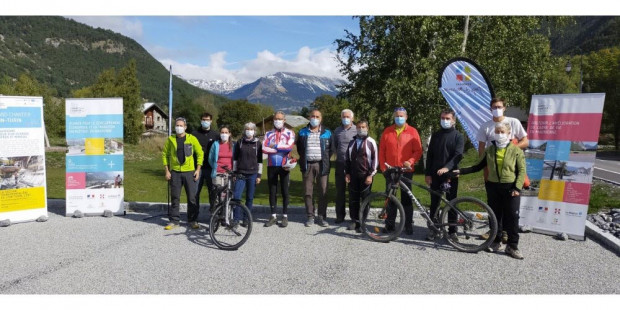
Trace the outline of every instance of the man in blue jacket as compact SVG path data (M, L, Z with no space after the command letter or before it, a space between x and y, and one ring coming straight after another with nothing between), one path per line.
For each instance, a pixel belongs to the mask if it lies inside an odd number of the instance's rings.
M332 154L332 134L330 130L321 125L322 115L320 111L316 110L312 110L309 114L310 122L308 126L301 129L296 142L298 152L300 156L299 165L303 176L304 192L304 197L307 214L306 228L311 226L315 219L315 212L313 202L314 183L317 182L320 187L318 210L318 216L315 223L323 227L329 226L326 220L328 178L330 170L330 158Z

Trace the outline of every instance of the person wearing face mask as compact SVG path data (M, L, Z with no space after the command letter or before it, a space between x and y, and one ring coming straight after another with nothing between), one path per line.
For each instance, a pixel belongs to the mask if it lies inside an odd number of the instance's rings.
M400 166L410 168L410 172L403 173L403 177L409 179L413 179L413 170L415 163L421 159L423 151L420 138L417 129L407 124L407 111L402 107L397 107L393 113L394 125L385 128L381 136L379 147L379 164L381 171L386 171L385 162L391 166ZM408 195L401 192L401 200L405 213L405 232L409 235L413 235L413 203ZM388 208L388 217L385 230L393 230L394 226L393 222L396 216L396 208ZM411 183L407 186L411 187Z
M501 98L493 98L490 103L490 108L493 116L492 119L482 124L479 129L477 135L479 156L483 155L487 146L495 139L495 126L499 123L504 123L509 125L511 129L509 136L509 140L516 139L518 140L518 147L523 150L527 149L529 142L527 137L527 133L518 119L504 116L506 108L505 100ZM486 167L484 171L485 189L487 186L488 170ZM503 234L503 242L507 242L507 235ZM488 234L484 234L482 238L488 238ZM502 221L499 217L497 221ZM487 187L487 194L489 191ZM487 202L489 198L487 195Z
M169 218L169 224L164 228L168 231L179 226L180 221L179 208L180 196L182 187L185 187L185 191L188 201L188 222L190 227L194 229L200 228L197 222L198 214L198 206L195 199L196 186L199 176L204 157L201 145L196 137L190 134L184 133L187 127L185 118L180 117L175 120L175 129L176 135L168 137L162 153L162 158L165 169L165 179L170 182L171 198L171 204ZM196 160L194 160L194 152L196 155Z
M204 153L208 155L213 144L213 143L219 139L219 132L212 127L212 114L206 112L201 115L201 125L199 129L193 131L192 133L199 141ZM196 193L196 202L199 207L200 205L200 195L203 187L206 186L209 197L210 210L213 211L215 198L213 193L211 176L212 172L212 168L206 160L202 167Z
M360 202L370 194L374 176L376 174L378 165L378 158L376 141L371 137L368 136L368 121L362 120L357 123L357 135L349 142L345 156L345 180L349 185L349 214L351 218L351 222L346 230L354 230L358 233L361 233L361 229L359 216Z
M489 238L495 238L488 251L497 252L501 250L501 231L506 230L508 239L505 253L517 259L524 259L518 247L519 236L518 228L520 201L520 193L523 188L526 171L524 152L510 141L511 129L510 124L499 122L495 127L495 137L480 159L479 163L474 166L452 171L458 174L467 174L477 172L488 166L487 195L489 199L489 204L498 219L498 234Z
M456 198L458 189L458 178L446 178L446 172L458 169L458 165L463 156L464 146L464 138L462 134L455 129L455 112L450 109L444 109L440 115L440 123L441 129L432 134L430 142L427 150L426 163L425 182L432 189L439 192L443 183L449 183L450 187L445 196L449 201ZM434 215L440 203L440 198L431 194L430 214ZM451 226L448 230L449 238L456 239L456 227ZM456 221L457 215L453 212L449 212L449 222ZM434 240L436 236L435 232L431 230L427 236L430 241ZM439 220L433 217L433 221L437 222Z
M345 165L347 149L350 143L358 133L356 125L353 124L354 116L353 112L349 109L344 109L341 113L342 126L340 126L334 130L334 137L332 146L337 156L336 161L335 181L336 189L336 200L335 204L336 214L335 224L343 223L346 214L345 201L345 192L347 188L347 182L345 182Z
M300 157L299 162L300 169L302 173L302 180L304 187L304 195L307 217L305 224L306 227L310 227L315 220L315 210L313 200L314 184L316 183L320 188L318 208L318 215L316 218L316 224L323 227L329 226L326 218L328 178L330 170L330 158L332 154L332 150L333 136L330 130L321 125L322 116L321 112L315 109L309 113L310 122L307 127L302 128L299 133L296 143L298 152Z
M260 184L262 172L262 143L255 136L256 125L251 122L244 124L244 133L242 138L235 144L233 160L233 170L244 175L244 179L238 179L235 184L234 191L234 199L240 200L244 189L246 190L246 197L245 204L252 212L254 196L256 185ZM241 225L246 227L248 219L242 219L235 213L235 220L239 221L243 221ZM234 210L238 213L241 210Z
M227 169L232 170L233 166L234 144L231 140L231 133L228 126L225 125L220 127L220 137L211 147L208 159L209 164L213 167L211 175L213 186L225 186L226 179L216 175L219 174L224 174L227 172L222 168L227 167Z
M295 133L291 130L285 127L285 115L283 111L279 111L274 114L273 123L275 128L265 133L262 149L263 153L268 154L268 165L267 169L269 193L269 201L271 209L271 216L268 222L263 225L269 227L277 223L276 212L278 183L279 181L283 200L282 207L282 219L280 225L282 227L287 227L288 223L287 211L289 203L289 185L290 181L288 168L283 167L287 162L295 142Z

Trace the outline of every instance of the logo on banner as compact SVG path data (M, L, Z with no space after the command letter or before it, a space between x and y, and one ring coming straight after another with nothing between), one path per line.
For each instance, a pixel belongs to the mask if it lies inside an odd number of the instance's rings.
M567 211L564 213L568 216L577 217L581 217L583 216L583 212L582 211L576 212L571 211Z
M554 214L561 214L561 209L559 208L555 208L554 210Z
M471 68L468 66L459 66L456 71L456 76L457 82L471 81Z

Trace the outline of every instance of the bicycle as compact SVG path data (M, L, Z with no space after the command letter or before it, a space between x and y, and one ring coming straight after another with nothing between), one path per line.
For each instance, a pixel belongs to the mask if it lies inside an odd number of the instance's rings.
M251 234L253 223L252 215L250 210L238 200L232 199L235 180L244 178L243 174L233 172L226 167L222 168L227 172L223 174L217 174L217 176L222 177L226 180L225 185L221 186L216 186L214 193L216 196L216 205L211 216L209 228L209 234L212 241L219 249L228 250L235 250L242 246L247 240Z
M493 237L497 232L497 220L492 210L487 204L476 198L470 197L458 197L449 202L444 196L444 191L435 191L424 185L402 177L403 173L411 169L400 167L393 167L387 164L387 169L384 174L388 182L385 192L373 193L363 200L360 210L361 228L363 233L373 241L388 242L397 238L401 233L404 227L404 209L400 201L396 196L396 191L400 188L402 193L407 194L420 211L422 216L427 222L428 228L436 234L438 239L445 238L448 243L458 250L466 252L477 252L488 248L493 238L482 239L482 235L488 233ZM405 183L410 183L427 191L432 195L440 196L443 205L437 208L436 212L431 216L427 210L419 201ZM448 236L449 227L454 227L457 238L453 239ZM457 221L449 221L450 212ZM455 176L454 172L448 172L448 176Z

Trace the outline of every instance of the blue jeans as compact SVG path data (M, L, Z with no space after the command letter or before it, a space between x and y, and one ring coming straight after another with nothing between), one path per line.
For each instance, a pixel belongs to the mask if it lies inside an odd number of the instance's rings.
M244 188L246 193L246 199L245 204L251 212L252 211L254 195L255 193L257 174L244 174L245 178L236 180L234 187L234 199L240 201ZM241 221L241 212L240 208L235 208L234 213L234 219L240 221ZM242 219L246 221L246 218Z

